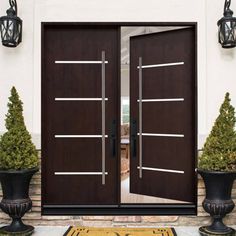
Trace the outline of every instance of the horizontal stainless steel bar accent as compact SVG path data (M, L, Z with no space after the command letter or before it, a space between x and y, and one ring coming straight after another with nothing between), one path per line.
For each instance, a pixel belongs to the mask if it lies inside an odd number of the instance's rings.
M153 133L142 133L142 136L150 136L165 137L184 137L184 134L167 134ZM139 133L136 134L139 135Z
M173 66L183 65L185 63L183 62L177 62L175 63L166 63L160 64L146 65L142 65L142 67L143 69L148 68L162 67ZM139 69L139 66L136 67Z
M55 101L102 101L102 98L55 98ZM108 98L105 98L105 101L108 101Z
M54 135L55 138L102 138L102 135ZM106 139L108 136L109 135L105 135Z
M184 98L169 98L167 99L142 99L142 102L169 102L180 101L184 101ZM137 102L141 101L139 99L138 98Z
M53 174L58 175L101 175L104 173L102 172L56 172ZM108 175L108 172L105 172L105 175Z
M146 167L142 167L142 170L148 170L153 171L166 172L173 173L184 174L184 171L178 170L165 169L159 168L154 168ZM141 169L140 168L138 165L137 169Z
M102 64L102 61L55 61L55 64ZM109 61L105 61L106 65L108 62Z

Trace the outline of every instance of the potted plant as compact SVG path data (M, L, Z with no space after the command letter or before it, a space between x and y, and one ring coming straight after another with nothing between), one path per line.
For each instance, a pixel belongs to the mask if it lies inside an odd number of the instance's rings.
M23 224L21 217L32 208L32 202L28 195L30 182L34 173L38 171L38 157L36 149L31 140L31 136L27 130L24 121L22 103L14 86L11 90L11 96L9 97L8 112L5 119L7 132L2 135L0 141L0 178L3 194L3 198L0 204L0 208L12 218L12 222L10 225L2 227L0 230L0 236L5 234L10 235L29 235L33 233L34 227Z
M204 181L206 189L206 197L203 202L203 207L206 212L210 214L213 220L212 225L200 227L199 231L201 235L235 235L235 230L225 225L222 221L226 214L230 213L233 209L235 205L231 197L232 186L236 176L236 138L235 125L236 121L234 108L230 103L229 93L226 93L224 101L220 108L220 113L216 120L212 129L204 145L202 153L199 158L198 168L198 172L202 177Z

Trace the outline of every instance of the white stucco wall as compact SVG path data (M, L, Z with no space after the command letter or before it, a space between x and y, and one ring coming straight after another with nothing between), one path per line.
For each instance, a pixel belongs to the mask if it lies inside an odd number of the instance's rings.
M4 115L7 110L7 100L11 86L15 85L24 103L24 113L27 126L30 131L33 135L33 139L39 148L40 144L40 130L41 122L40 118L41 68L40 62L41 38L41 21L48 21L127 21L152 22L168 21L172 22L176 21L187 22L191 21L198 22L198 119L199 147L201 147L205 136L209 131L214 120L218 112L218 109L226 91L230 91L233 103L236 107L236 76L234 76L236 65L236 49L226 50L221 48L217 41L217 31L216 22L222 15L224 1L222 0L157 0L147 0L143 1L139 0L70 0L18 0L18 14L23 20L23 42L15 49L0 46L0 132L4 132ZM8 0L0 0L0 15L5 15L5 11L8 7ZM232 2L232 9L236 11L236 2Z

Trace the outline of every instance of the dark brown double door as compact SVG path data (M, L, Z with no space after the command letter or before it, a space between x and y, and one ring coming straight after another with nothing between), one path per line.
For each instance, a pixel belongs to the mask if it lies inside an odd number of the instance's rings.
M120 124L120 56L120 26L56 25L44 25L43 32L42 57L42 205L115 205L119 206L120 182L119 134ZM195 93L194 82L194 29L185 29L166 33L138 36L131 39L130 61L131 81L131 150L131 179L130 183L131 192L147 195L194 202L194 178L195 124L194 97Z

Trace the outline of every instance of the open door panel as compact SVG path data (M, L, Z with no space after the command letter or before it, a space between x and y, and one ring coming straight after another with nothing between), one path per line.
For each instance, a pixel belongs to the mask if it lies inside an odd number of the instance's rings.
M175 30L130 37L130 91L131 133L130 190L133 193L188 202L195 202L195 164L196 142L196 126L195 97L196 93L195 82L195 32L193 27Z

